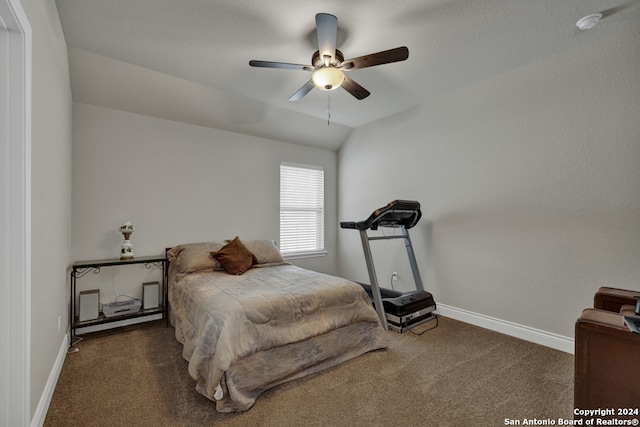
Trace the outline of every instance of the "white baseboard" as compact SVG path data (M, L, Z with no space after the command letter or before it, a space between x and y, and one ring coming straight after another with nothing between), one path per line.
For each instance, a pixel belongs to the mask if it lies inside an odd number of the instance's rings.
M32 427L39 427L43 426L49 406L51 402L59 376L63 366L69 345L69 336L68 331L64 335L58 355L50 373L39 402L30 425Z
M574 339L522 325L480 314L438 303L436 313L457 320L501 333L572 354L574 353Z

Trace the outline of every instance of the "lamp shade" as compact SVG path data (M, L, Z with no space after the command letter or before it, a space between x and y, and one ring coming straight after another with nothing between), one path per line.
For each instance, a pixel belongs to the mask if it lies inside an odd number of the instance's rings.
M313 82L316 87L322 90L329 91L340 87L344 79L344 73L340 70L332 66L326 66L320 68L313 72L312 77Z

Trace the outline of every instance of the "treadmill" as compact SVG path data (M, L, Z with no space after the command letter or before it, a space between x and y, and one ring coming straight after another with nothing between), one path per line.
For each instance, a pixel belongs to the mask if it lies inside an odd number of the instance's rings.
M435 313L436 305L432 295L424 290L408 230L417 224L421 217L420 203L416 201L395 200L373 212L367 219L357 222L340 222L341 228L359 230L370 280L371 292L375 309L385 330L391 329L400 333L427 322L436 319ZM394 297L382 298L381 291L378 283L369 242L376 240L390 240L393 239L403 239L405 244L415 284L417 290L404 293ZM380 236L368 236L367 230L377 230L380 227L400 228L402 235Z

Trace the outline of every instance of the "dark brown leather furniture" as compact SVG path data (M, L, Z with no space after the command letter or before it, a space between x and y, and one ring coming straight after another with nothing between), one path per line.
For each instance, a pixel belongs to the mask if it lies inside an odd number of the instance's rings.
M638 408L640 404L640 335L632 333L624 323L622 314L633 314L637 300L640 296L640 292L630 291L612 288L600 288L594 298L594 309L585 309L575 325L574 407L581 409L618 408Z
M601 287L596 293L594 297L594 308L619 313L623 311L634 311L637 301L640 300L640 291L635 291L606 287Z

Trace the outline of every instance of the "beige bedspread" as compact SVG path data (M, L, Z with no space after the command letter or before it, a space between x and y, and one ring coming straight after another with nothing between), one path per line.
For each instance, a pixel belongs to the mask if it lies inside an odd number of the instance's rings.
M241 411L249 409L262 391L286 381L316 372L372 350L385 347L384 334L375 311L362 287L344 279L306 270L289 264L251 269L239 277L221 271L211 271L180 275L170 272L169 296L171 307L170 318L174 326L177 340L183 344L183 356L189 363L189 373L197 382L196 389L205 396L217 402L217 411Z

